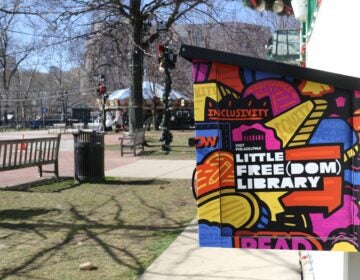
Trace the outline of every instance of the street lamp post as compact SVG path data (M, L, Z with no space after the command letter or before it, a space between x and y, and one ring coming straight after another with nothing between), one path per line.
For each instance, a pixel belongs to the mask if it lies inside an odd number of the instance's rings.
M106 115L106 110L105 106L107 98L108 98L106 84L105 85L106 80L104 75L101 75L99 78L99 85L97 90L99 97L102 97L102 124L104 133L106 132L106 128L105 130L106 124L106 118L105 113Z
M158 48L158 55L160 70L164 72L164 84L165 84L163 96L163 115L160 127L162 130L162 134L159 140L163 142L162 147L162 151L170 151L170 145L173 137L170 131L170 121L171 115L169 105L169 97L170 95L172 82L170 70L175 68L176 56L169 46L169 42L167 40L164 44L160 44ZM160 37L164 38L167 32L166 26L160 24L157 29Z
M62 122L66 124L67 120L67 105L68 97L68 93L66 90L64 94L63 92L61 99L62 103Z

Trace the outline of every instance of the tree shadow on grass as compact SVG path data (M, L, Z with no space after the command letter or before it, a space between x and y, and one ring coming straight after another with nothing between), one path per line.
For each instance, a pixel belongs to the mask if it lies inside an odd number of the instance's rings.
M108 179L104 181L101 182L101 184L110 185L127 185L134 186L138 185L140 186L159 185L163 185L170 184L170 182L165 180L153 179L147 179L143 180L137 179L131 179L129 178L128 180L114 179Z
M149 151L150 150L145 150L141 152L141 156L146 156L144 157L154 155L159 152L157 150L153 150Z
M46 208L30 208L26 209L12 209L0 210L0 220L5 220L12 219L10 220L24 219L28 219L37 216L48 214L52 212L54 214L60 214L61 210L54 208L50 209Z
M20 223L13 221L0 221L0 228L23 232L22 234L29 234L32 230L35 234L44 233L48 239L51 232L64 232L64 237L54 243L50 243L50 247L44 248L40 247L35 253L23 255L22 260L0 269L0 279L5 279L10 276L20 276L27 279L36 278L32 272L47 266L54 257L62 250L67 249L69 244L76 241L76 237L85 233L86 237L97 245L108 256L116 263L129 269L139 276L145 271L146 267L143 261L136 255L137 251L127 248L127 245L121 246L116 245L114 240L108 240L107 236L113 234L119 234L118 230L123 230L128 233L129 238L134 235L134 243L138 240L138 231L142 232L141 237L145 240L152 237L157 232L163 232L168 231L177 233L183 230L186 226L186 224L178 222L168 217L165 211L156 208L146 203L142 204L150 210L160 211L163 222L156 225L148 225L146 220L143 224L130 224L120 218L123 210L116 196L109 195L109 199L105 202L88 210L88 214L85 214L74 205L69 203L70 208L69 212L72 218L67 221L54 221L54 219L44 219L40 222L36 221L31 221L31 217L48 214L59 210L55 209L36 208L30 209L16 209L11 212L2 212L2 215L9 215L13 220L17 220L20 214L27 221ZM92 219L90 215L109 202L114 209L113 223L104 222ZM139 250L143 250L141 246Z
M13 186L5 189L0 189L0 193L2 191L33 192L38 193L59 193L79 186L84 183L95 185L101 184L102 185L113 185L114 187L119 186L138 186L161 185L167 185L171 183L167 180L151 179L144 179L144 180L136 178L132 179L130 178L123 180L116 178L109 178L95 182L79 182L75 181L72 177L63 177L58 180L43 180L31 183L24 185Z
M1 191L9 191L30 192L36 192L51 193L60 192L77 187L81 184L77 182L71 177L61 177L57 178L53 177L55 178L48 178L39 180L32 182L27 183L13 186L1 189L0 190Z

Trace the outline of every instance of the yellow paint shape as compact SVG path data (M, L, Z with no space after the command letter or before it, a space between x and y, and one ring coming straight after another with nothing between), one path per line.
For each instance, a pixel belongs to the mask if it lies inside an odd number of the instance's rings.
M195 121L204 121L205 113L205 102L207 97L208 97L218 102L219 100L217 99L221 98L221 96L217 87L216 83L209 83L205 84L194 84L193 89L194 87L194 113Z
M357 155L359 149L358 144L355 144L355 145L346 151L345 150L344 158L344 162L346 162L351 158L352 158Z
M334 245L331 250L331 251L335 251L352 252L358 252L356 248L353 244L349 243L350 242L342 241L344 242L339 242Z
M311 119L316 118L320 118L323 114L325 112L321 111L319 112L315 112L310 115L310 117Z
M317 83L315 82L307 81L305 85L301 91L303 92L301 93L311 93L314 95L320 95L325 93L329 93L333 91L333 88L330 86L326 84Z
M356 153L355 152L353 149L350 149L346 152L348 157L350 158L354 157Z
M313 126L317 124L318 123L318 119L315 119L311 120L307 120L304 125L305 126Z
M298 132L301 134L304 133L308 133L313 131L315 127L313 126L310 126L306 127L300 128L302 129Z
M300 134L295 137L294 136L293 142L300 141L302 141L307 140L310 136L310 134L308 133L303 133L305 134Z
M225 195L209 201L198 208L198 218L206 220L210 222L215 222L221 224L228 224L234 226L235 228L239 228L243 227L247 224L246 228L250 227L258 220L260 211L258 205L253 205L253 201L257 201L254 198L252 202L245 195L241 194L234 194L232 195ZM254 208L257 211L253 211Z
M287 193L285 192L257 192L256 194L259 198L261 200L268 206L271 211L271 221L276 221L276 215L280 213L284 212L284 208L282 206L280 202L280 197Z
M299 105L287 112L278 116L265 124L267 126L275 129L277 135L282 141L282 145L284 148L299 128L301 124L305 121L312 112L314 108L314 104L310 101L308 101Z
M325 105L317 106L317 110L322 110L323 111L327 109L327 104Z
M306 145L306 141L301 141L299 142L293 142L289 143L288 147L296 147Z

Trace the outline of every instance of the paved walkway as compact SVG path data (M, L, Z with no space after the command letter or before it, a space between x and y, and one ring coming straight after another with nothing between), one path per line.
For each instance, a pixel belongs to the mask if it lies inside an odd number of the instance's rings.
M191 179L193 171L195 167L195 160L154 160L138 159L138 160L116 168L106 171L107 176L127 177L150 178L148 177L155 178L182 179Z
M140 280L227 280L235 279L240 280L301 280L299 265L299 256L297 251L254 250L225 249L221 248L203 248L198 247L197 225L195 220L170 246L145 272L140 278Z
M298 251L277 251L245 250L214 248L198 248L197 223L193 222L170 246L144 273L139 279L144 280L186 280L191 279L198 280L202 279L221 280L238 279L245 280L300 280ZM120 157L120 152L113 151L105 153L105 172L106 176L156 178L179 178L190 179L195 165L195 161L189 160L147 160L127 155ZM72 135L62 135L60 150L59 176L74 176L74 152ZM38 180L36 167L6 172L1 172L0 186L15 185ZM22 132L13 132L11 133L0 133L0 139L22 138ZM43 137L48 136L47 132L35 131L24 132L24 137ZM105 138L105 144L113 144L118 143L118 134L108 134Z

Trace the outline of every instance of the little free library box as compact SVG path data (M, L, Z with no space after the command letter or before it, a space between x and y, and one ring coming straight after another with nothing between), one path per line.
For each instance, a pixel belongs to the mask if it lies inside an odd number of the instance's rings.
M183 45L180 50L180 55L192 62L192 69L196 130L196 186L199 227L199 241L201 246L244 248L342 251L353 252L359 251L360 241L359 195L360 187L360 151L359 147L360 125L360 79L336 74L196 47Z

